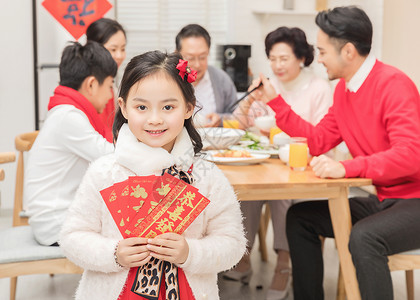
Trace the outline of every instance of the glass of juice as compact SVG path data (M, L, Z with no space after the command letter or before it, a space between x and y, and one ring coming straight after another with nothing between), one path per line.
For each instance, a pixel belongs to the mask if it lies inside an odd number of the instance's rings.
M293 170L298 171L303 171L306 169L308 162L308 151L307 138L303 137L291 137L289 155L289 165Z
M238 129L239 127L239 121L235 119L224 119L223 122L223 127L225 128L229 128Z
M275 126L277 127L272 127L270 130L269 141L270 139L270 144L273 144L273 139L274 135L275 135L282 132L282 131L279 127Z

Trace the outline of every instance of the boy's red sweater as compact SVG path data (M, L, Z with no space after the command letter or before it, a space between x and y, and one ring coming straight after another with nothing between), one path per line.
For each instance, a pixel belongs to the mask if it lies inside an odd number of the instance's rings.
M308 138L308 145L312 155L319 155L338 145L341 141L345 141L354 159L340 162L344 165L346 172L346 177L358 177L371 178L377 189L378 197L380 201L387 198L420 198L420 97L417 89L413 82L403 73L397 69L376 60L375 65L362 85L356 93L351 92L346 89L345 81L341 79L334 92L334 103L327 114L316 127L305 121L292 111L280 96L272 100L268 104L276 113L277 125L291 136L304 136Z

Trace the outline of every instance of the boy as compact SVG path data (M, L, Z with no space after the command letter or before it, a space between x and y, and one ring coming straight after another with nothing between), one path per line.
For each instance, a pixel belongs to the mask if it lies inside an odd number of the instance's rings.
M67 209L72 201L83 176L88 167L89 163L103 155L113 152L114 148L112 144L106 141L106 137L111 134L110 130L104 125L99 116L112 96L113 79L117 72L117 65L108 50L96 42L88 42L84 47L76 42L68 46L63 51L59 68L60 74L60 85L56 88L48 106L49 111L44 124L28 155L28 161L25 173L25 194L30 224L33 230L36 240L43 245L57 245L58 237Z

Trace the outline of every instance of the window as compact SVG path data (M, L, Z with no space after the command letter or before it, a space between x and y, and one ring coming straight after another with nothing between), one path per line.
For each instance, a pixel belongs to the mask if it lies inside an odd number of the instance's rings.
M227 20L228 14L228 0L123 0L115 0L116 14L116 18L125 28L127 35L127 58L125 64L134 56L152 50L158 50L172 52L175 50L175 38L180 29L186 25L191 23L195 23L199 24L208 30L212 38L212 42L209 60L209 64L216 65L216 44L226 44L228 24Z

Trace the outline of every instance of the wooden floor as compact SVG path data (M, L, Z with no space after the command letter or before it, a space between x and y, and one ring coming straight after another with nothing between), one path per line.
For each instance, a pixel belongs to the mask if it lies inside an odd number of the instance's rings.
M225 280L219 275L220 299L225 300L264 300L266 291L269 287L274 269L276 260L275 254L271 249L269 252L269 261L265 263L260 260L258 249L258 239L256 239L256 243L251 254L253 270L253 275L249 285L243 285L237 282ZM63 300L72 299L81 275L56 275L52 277L48 275L30 275L20 277L18 280L17 295L16 300ZM325 270L324 287L326 300L335 299L336 289L336 283L338 271L338 259L336 250L332 239L327 239L324 252ZM395 300L406 300L405 281L404 271L392 272L394 287L394 296ZM9 279L0 279L0 300L9 300ZM0 208L0 229L11 226L11 211L2 211ZM415 289L416 299L420 300L420 271L415 271ZM272 233L270 225L267 237L267 242L270 249L272 245ZM290 293L287 300L293 300L293 294Z

